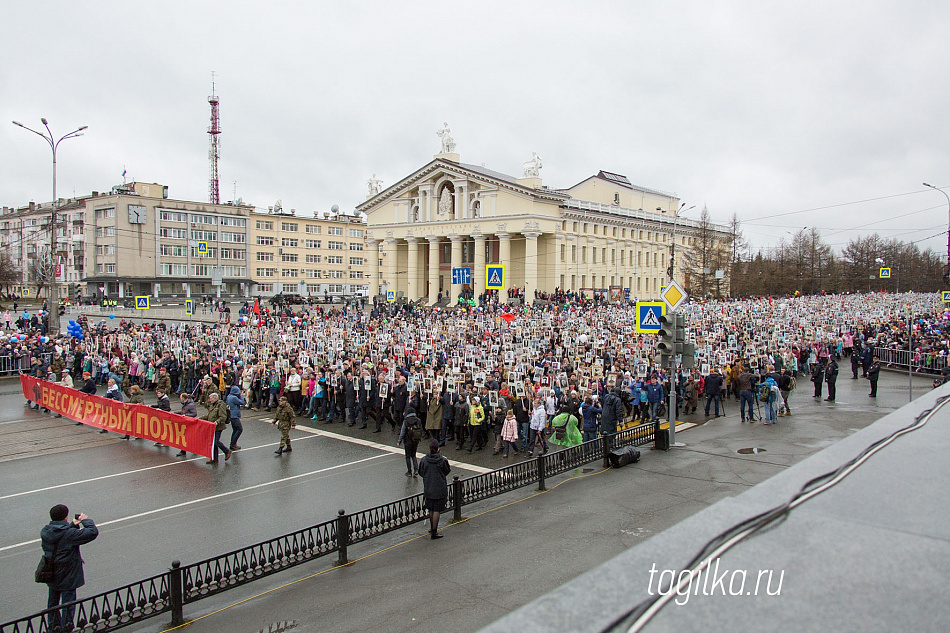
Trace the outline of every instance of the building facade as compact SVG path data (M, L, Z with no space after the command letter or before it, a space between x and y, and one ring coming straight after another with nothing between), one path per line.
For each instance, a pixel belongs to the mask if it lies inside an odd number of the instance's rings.
M306 297L338 297L367 296L368 282L365 277L369 259L379 258L378 248L374 253L365 245L365 219L359 216L327 213L311 217L299 215L293 209L289 212L271 210L269 213L253 212L250 217L251 276L254 281L254 296L267 296L281 293Z
M504 288L523 288L527 297L557 289L594 293L615 291L614 296L655 300L666 282L670 255L676 243L676 279L683 282L688 268L684 265L700 238L721 245L728 237L725 227L679 217L680 201L675 195L635 185L622 175L602 171L564 190L545 187L539 177L540 159L525 163L525 174L519 178L461 162L458 154L444 151L423 167L393 185L370 196L357 210L367 215L367 246L371 251L380 247L386 254L386 267L379 268L370 260L370 294L392 289L413 301L423 298L432 304L441 293L454 301L464 290L480 294L486 289L486 264L505 266ZM453 269L470 268L471 283L453 283Z

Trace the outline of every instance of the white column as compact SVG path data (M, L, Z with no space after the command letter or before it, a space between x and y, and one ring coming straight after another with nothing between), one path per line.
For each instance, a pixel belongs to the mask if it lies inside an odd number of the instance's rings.
M462 246L461 242L462 238L460 235L450 235L449 238L452 242L451 261L451 265L452 269L461 267L462 263ZM450 305L454 305L456 302L462 290L454 284L450 284Z
M397 290L396 278L397 262L397 240L394 238L386 238L386 280L387 290Z
M437 236L432 237L428 237L429 245L428 287L428 299L429 305L433 305L437 302L439 287L439 272L440 256L439 247L441 238Z
M474 255L474 269L473 273L474 289L476 297L485 292L485 284L486 280L485 275L486 262L485 255L485 236L481 234L473 235L475 252Z
M416 301L419 297L419 291L417 282L418 278L418 246L419 238L413 237L407 237L406 241L408 245L407 286L406 296L409 301Z
M522 232L526 239L525 246L525 301L529 304L534 301L534 293L537 288L538 276L538 249L537 240L541 233L533 231Z
M507 288L511 286L507 278L511 273L511 234L504 232L499 232L495 234L499 241L499 263L506 265L506 288L500 289L498 295L500 303L505 303L508 301Z
M564 271L564 265L566 264L568 255L564 240L565 236L563 232L557 232L555 236L553 252L553 264L549 266L549 270L553 270L554 278L553 286L549 285L549 288L558 286L561 291L565 291L565 287L569 281L566 274L564 284L561 284L560 278ZM560 259L562 246L565 246L565 261L563 264Z
M366 239L366 247L368 251L370 279L369 286L369 294L370 300L379 294L379 253L378 248L379 240L371 239Z

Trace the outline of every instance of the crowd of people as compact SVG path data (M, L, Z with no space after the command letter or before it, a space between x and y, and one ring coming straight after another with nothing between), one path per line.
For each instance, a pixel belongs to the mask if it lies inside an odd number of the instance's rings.
M272 412L285 437L277 455L292 451L288 430L300 419L327 424L341 423L373 434L388 429L406 449L407 476L417 475L416 446L429 438L460 451L490 450L501 459L547 451L550 443L569 446L617 431L623 424L656 421L664 415L670 389L676 389L678 415L718 417L723 399L733 397L741 404L741 420L770 422L792 413L789 400L799 378L807 376L834 401L839 359L850 360L854 374L870 379L873 397L879 368L874 349L908 348L907 313L913 314L911 348L925 369L946 365L950 321L939 296L930 294L839 295L697 302L685 305L688 339L697 342L694 367L658 367L655 335L638 333L634 306L551 294L552 299L515 307L493 302L450 310L378 302L371 308L243 305L237 323L136 323L122 319L78 317L83 336L48 336L36 315L5 320L9 338L0 355L20 359L11 364L23 369L26 356L31 374L51 380L67 379L84 391L122 400L141 400L143 392L153 391L164 409L170 396L181 399L180 411L218 421L216 448L228 458L239 448L241 410ZM229 442L220 440L229 423L233 431Z

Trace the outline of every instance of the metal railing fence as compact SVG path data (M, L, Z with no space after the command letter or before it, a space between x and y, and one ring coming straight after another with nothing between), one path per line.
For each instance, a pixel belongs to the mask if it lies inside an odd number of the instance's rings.
M338 565L348 564L347 547L428 519L424 495L420 493L352 514L339 510L337 518L262 542L184 566L175 560L166 573L1 624L0 633L107 633L164 613L172 613L171 625L176 626L184 622L183 606L336 552ZM463 479L455 476L449 487L447 510L453 511L453 520L461 521L463 507L508 492L537 483L539 490L545 490L545 479L601 459L607 467L609 450L625 446L641 446L655 440L655 425L648 422L578 445ZM73 629L62 627L59 617L69 610L74 610Z

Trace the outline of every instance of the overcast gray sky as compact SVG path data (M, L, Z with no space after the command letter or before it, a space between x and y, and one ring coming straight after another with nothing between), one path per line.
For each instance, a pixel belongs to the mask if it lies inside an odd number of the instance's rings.
M50 152L42 140L9 123L15 119L32 126L44 115L57 135L88 124L86 136L63 142L58 154L59 196L106 190L121 181L124 167L130 178L169 185L172 198L207 200L209 96L213 70L221 103L221 198L230 201L234 193L262 208L278 199L301 212L352 207L365 199L367 180L374 171L387 186L428 162L441 147L435 132L448 121L463 160L515 175L534 150L543 158L543 183L565 188L602 169L626 174L636 184L677 193L688 205L707 206L717 223L737 213L754 245L766 246L804 226L817 227L836 248L855 235L871 232L920 242L942 254L946 248L947 200L920 182L950 186L950 128L947 124L950 6L937 1L703 2L198 2L17 2L5 1L3 62L0 66L0 204L13 205L50 200Z

